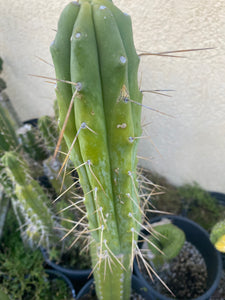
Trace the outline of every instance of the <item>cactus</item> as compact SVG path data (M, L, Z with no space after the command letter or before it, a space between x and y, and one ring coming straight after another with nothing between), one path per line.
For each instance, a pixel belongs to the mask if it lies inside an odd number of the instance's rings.
M84 191L89 229L92 235L91 252L97 294L99 299L129 299L133 258L138 233L140 229L141 216L140 203L137 190L136 173L137 160L136 156L138 140L141 134L141 127L140 123L142 95L138 88L137 75L139 59L134 47L130 17L122 12L109 0L82 0L67 5L60 17L56 37L50 48L55 68L57 82L56 93L59 109L59 126L63 129L64 137L68 147L68 154L78 172L81 185Z
M225 220L221 221L219 221L212 229L211 233L210 234L210 239L211 241L215 246L218 251L225 253Z
M42 140L38 130L37 129L37 128L28 123L26 123L17 130L17 135L18 133L20 143L25 153L27 153L29 156L31 158L37 162L39 162L48 157L47 152L47 151L44 144L44 140Z
M75 225L67 221L72 219L75 214L71 209L64 209L71 204L68 194L64 194L57 203L53 206L51 212L46 204L50 204L51 197L40 186L37 181L32 178L33 173L36 179L46 172L56 194L59 195L69 188L74 182L72 176L60 176L57 178L61 163L51 157L43 161L47 153L52 153L57 141L57 126L49 116L42 117L39 122L39 130L30 124L26 124L18 129L7 109L0 102L0 123L1 127L0 140L0 152L1 156L0 167L0 192L2 192L2 199L0 203L1 223L1 228L3 228L6 210L10 201L18 221L22 239L32 247L36 247L39 243L46 247L49 243L54 248L56 240L51 232L53 229L52 224L48 224L49 228L40 220L46 214L45 218L54 218L55 225L62 231L57 234L58 242L62 234L63 229L69 231ZM35 203L40 200L40 211L36 211L37 207L32 207L32 200ZM23 177L23 182L17 182L18 177L14 177L21 172ZM64 240L70 245L74 239L68 238ZM30 186L30 192L26 191L27 187L26 184ZM16 154L11 151L16 149ZM63 212L58 215L59 210ZM32 213L36 216L32 218ZM42 216L38 216L41 212Z
M43 116L39 118L38 123L38 128L40 132L41 136L45 143L45 147L51 156L54 152L54 148L55 149L58 137L58 132L57 125L55 121L52 117L48 116Z
M162 266L164 262L169 261L177 256L179 253L184 244L185 240L185 235L183 231L176 226L170 223L168 224L163 224L155 226L154 227L154 234L149 237L150 244L147 245L148 248L152 253L154 257L151 260L151 261L157 269L158 268Z
M0 188L0 239L1 239L3 231L5 221L8 210L9 209L10 199L6 197L1 188L1 185Z
M15 130L16 129L16 125L14 124L12 119L11 119L9 114L8 112L3 106L0 101L0 155L1 155L6 151L12 150L18 147L18 141Z
M24 219L25 223L23 226L25 227L24 231L28 238L27 242L32 247L39 245L49 248L49 244L54 244L54 239L55 239L53 231L54 225L54 221L53 216L50 210L47 206L48 199L46 195L43 191L38 182L32 179L29 172L28 166L25 161L14 152L6 152L2 158L2 161L5 167L5 169L12 182L14 186L15 193L18 201L15 204L15 205Z

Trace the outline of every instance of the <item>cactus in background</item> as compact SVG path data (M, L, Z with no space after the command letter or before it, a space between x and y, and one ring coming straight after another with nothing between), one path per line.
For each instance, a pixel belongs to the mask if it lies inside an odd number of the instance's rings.
M154 234L149 237L150 244L149 242L147 246L152 253L154 257L151 260L151 261L157 269L158 268L163 265L163 263L172 259L176 257L179 253L184 244L186 238L184 233L181 229L174 225L170 223L166 224L163 224L155 226L154 227Z
M58 221L57 223L58 229L69 231L74 225L67 220L73 219L75 213L65 207L72 206L70 202L74 203L72 198L70 201L68 193L64 194L56 204L52 208L52 213L46 204L50 204L51 199L50 195L43 191L36 180L32 179L31 175L34 174L35 178L47 173L48 178L52 185L56 195L59 195L69 188L74 182L72 176L60 176L57 178L61 163L51 157L44 161L41 160L46 157L46 153L52 153L56 145L57 137L57 126L50 117L42 117L39 123L39 130L30 124L26 124L18 129L7 109L0 102L0 152L1 156L0 167L0 191L2 194L0 205L1 223L1 228L3 228L5 215L10 201L12 206L20 227L21 236L26 243L27 239L31 247L38 245L38 241L43 235L42 246L46 246L49 242L53 247L57 239L52 240L50 227L49 231L42 221L38 221L38 214L40 211L35 212L36 207L31 208L31 199L36 203L40 200L42 211L42 215L51 216ZM34 193L28 193L23 189L23 193L18 197L18 183L15 179L15 172L20 172L21 170L24 175L23 182L20 182L21 186L28 182L33 188ZM66 240L70 245L74 239L67 238ZM62 236L62 230L58 235L58 241ZM17 154L10 153L11 150L16 150ZM23 161L25 157L27 162ZM61 211L58 217L58 211ZM35 213L33 218L32 213ZM38 228L37 224L41 225ZM17 159L15 155L18 155ZM13 164L14 160L15 166Z
M10 117L8 112L3 106L0 101L0 155L1 155L6 151L12 150L17 148L19 144L18 141L15 130L16 129L16 125L14 124L12 119Z
M47 152L47 151L44 144L44 140L42 140L38 130L33 126L30 124L26 123L18 129L17 134L18 134L20 143L23 149L29 156L31 158L37 162L39 162L48 157Z
M54 234L54 226L55 222L52 214L49 208L47 207L48 199L46 195L43 191L38 182L32 179L29 172L28 166L24 160L18 156L18 154L14 152L6 152L2 158L2 162L5 168L6 172L10 178L14 186L15 194L17 198L15 205L19 212L19 214L24 218L23 230L28 238L27 243L32 247L39 245L49 248L49 244L54 244L55 237Z
M73 220L75 216L75 213L65 207L71 206L74 200L72 202L73 195L69 192L64 192L72 187L70 186L75 186L75 180L78 180L70 175L59 174L61 166L63 162L65 155L61 154L57 157L57 159L52 156L56 147L57 142L58 138L58 128L55 119L49 116L42 116L38 121L38 127L41 136L45 143L46 151L48 151L51 156L43 161L43 169L44 173L47 177L55 191L56 197L62 194L60 201L56 201L55 205L56 213L61 212L59 215L61 218L61 225L65 228L69 230L75 225L67 220Z
M141 214L137 189L136 174L137 161L136 156L138 140L141 134L141 127L140 120L142 95L138 88L137 75L139 60L134 47L130 17L122 12L108 0L82 0L68 4L63 11L59 20L56 37L51 46L51 52L55 68L57 83L56 94L59 107L59 124L64 133L64 138L68 147L68 154L78 172L81 185L84 191L89 229L92 235L91 252L97 294L99 299L129 299L133 258L138 233L140 228Z
M211 241L215 246L218 251L225 253L225 220L221 221L219 221L212 229L211 233L210 234L210 239Z
M43 116L39 118L38 123L38 128L40 132L42 139L44 140L46 149L49 153L51 155L53 154L55 149L58 137L58 130L57 125L55 121L52 117L48 116Z
M9 209L10 199L6 197L6 196L3 192L0 185L0 239L1 239L3 231L5 221L8 210Z

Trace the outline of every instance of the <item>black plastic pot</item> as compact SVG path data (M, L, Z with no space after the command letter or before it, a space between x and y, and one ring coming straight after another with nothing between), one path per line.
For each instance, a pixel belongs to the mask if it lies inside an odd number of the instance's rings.
M146 300L152 300L155 298L152 298L151 293L151 292L146 284L136 276L134 274L132 277L132 290L136 292L136 293L140 295ZM92 280L89 280L85 285L79 292L76 299L78 300L82 298L84 296L90 294L91 296L95 296L94 282L93 278ZM117 300L119 299L114 299Z
M204 229L194 222L184 217L178 216L167 216L165 217L171 219L173 224L177 226L184 231L186 236L186 240L194 245L199 251L203 257L205 261L207 268L208 277L207 282L207 290L204 294L194 300L205 300L209 299L216 289L219 283L221 275L222 267L222 262L220 253L217 251L210 241L208 233ZM165 296L156 291L151 285L151 284L147 282L141 273L138 267L137 262L134 265L134 271L138 278L144 281L148 288L151 292L151 294L155 300L171 300L171 298ZM151 224L152 223L160 221L161 218L155 218L151 220Z
M53 270L45 270L45 272L49 275L49 279L52 280L56 278L62 279L67 285L71 295L70 296L71 299L76 299L76 293L72 283L68 278L68 277L61 273L61 272Z
M72 282L77 292L78 292L89 279L91 271L91 269L80 270L69 268L64 267L57 264L50 260L47 252L45 249L41 248L41 251L45 261L48 266L49 267L57 271L58 271L68 277Z
M225 194L217 192L212 191L208 192L210 193L211 197L215 198L218 204L225 206Z

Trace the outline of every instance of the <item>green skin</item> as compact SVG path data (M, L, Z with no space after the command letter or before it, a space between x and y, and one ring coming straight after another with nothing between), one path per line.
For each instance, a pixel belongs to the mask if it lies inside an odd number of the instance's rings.
M79 174L80 182L84 191L88 222L93 240L91 244L92 261L97 294L99 299L109 300L120 299L129 299L130 295L132 259L138 232L140 228L139 224L141 217L136 179L136 165L137 139L141 134L140 118L141 114L141 107L131 102L125 98L141 103L142 95L138 88L137 75L139 60L134 47L130 17L123 13L108 0L83 0L78 3L74 2L67 5L60 17L56 37L51 46L51 52L58 81L56 91L59 110L60 127L62 128L67 114L70 102L77 88L77 92L64 134L64 138L70 150L70 157ZM68 80L78 85L72 85L59 80ZM71 147L76 136L78 137L72 148Z
M211 231L210 235L210 239L213 244L216 244L221 237L225 235L225 220L221 220L223 221L219 221L216 225L215 224Z
M177 256L179 253L184 244L185 240L185 234L181 229L176 226L172 224L162 224L164 225L159 225L154 227L154 231L159 233L159 235L155 234L150 236L149 240L152 244L148 244L148 247L154 255L154 257L152 260L153 263L156 268L160 268L166 261L169 261ZM159 249L163 252L161 254L158 249Z
M1 155L6 151L8 151L14 149L18 147L18 140L15 131L15 127L16 127L8 112L3 106L0 102L0 155Z
M43 139L48 152L51 154L53 154L56 146L58 135L57 125L56 124L53 119L49 116L43 116L39 118L38 123L38 128Z
M38 182L32 179L28 170L27 164L20 158L16 152L6 152L2 158L2 162L5 168L5 170L12 182L14 187L16 198L11 200L18 201L14 204L19 209L19 213L23 216L24 220L27 224L26 231L26 235L28 239L28 243L33 247L41 245L47 249L51 243L53 246L55 237L53 233L54 223L53 216L51 212L48 208L46 204L49 201Z
M66 155L59 155L58 158L54 158L53 155L57 143L58 135L58 129L55 120L48 116L44 116L38 119L38 127L42 138L45 142L46 149L52 156L48 157L47 159L43 161L43 166L44 172L51 184L57 196L58 195L64 194L56 201L55 206L56 212L59 217L62 218L61 223L62 226L69 230L75 225L73 223L66 221L74 219L75 214L69 209L64 209L72 204L69 201L72 196L70 192L64 193L70 186L74 184L73 177L70 175L64 176L64 174L59 174L60 168L65 156ZM71 243L70 239L68 239Z
M39 162L46 158L47 156L47 151L44 144L44 141L42 141L38 130L30 124L26 124L19 129L18 133L20 141L24 151L25 152L34 160Z

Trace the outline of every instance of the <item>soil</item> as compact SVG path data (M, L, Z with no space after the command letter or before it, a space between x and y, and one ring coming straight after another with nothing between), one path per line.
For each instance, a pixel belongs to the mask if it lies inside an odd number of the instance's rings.
M212 297L211 296L210 300L224 300L225 298L225 268L222 273L221 279L219 285L216 290Z
M207 271L206 266L204 260L198 250L190 243L186 241L178 256L169 262L165 263L157 272L158 275L172 292L177 297L175 297L164 287L161 282L154 277L154 282L152 282L143 266L142 271L145 278L157 291L172 299L193 299L198 297L204 293L206 289L207 285Z

